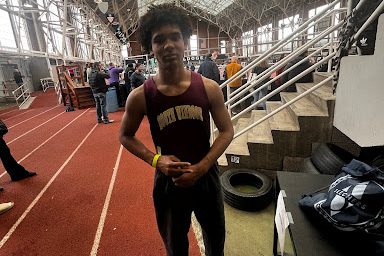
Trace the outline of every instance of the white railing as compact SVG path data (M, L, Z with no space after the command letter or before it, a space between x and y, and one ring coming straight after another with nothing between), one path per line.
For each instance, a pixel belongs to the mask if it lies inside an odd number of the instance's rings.
M304 62L309 60L313 56L325 48L330 48L329 55L302 72L302 73L286 82L270 93L255 102L231 118L232 121L238 118L246 113L251 111L259 104L280 92L304 76L314 71L316 67L331 60L336 54L333 49L333 41L329 42L316 50L306 57L271 80L259 86L260 83L270 78L272 73L276 70L283 67L303 53L327 36L332 34L342 26L345 22L340 22L337 24L332 24L335 20L333 16L338 12L347 10L333 9L339 1L333 1L327 8L304 23L299 28L286 38L283 39L265 53L257 58L235 75L222 84L221 88L225 87L228 83L240 77L251 70L263 61L267 59L273 54L286 45L303 35L310 27L314 26L325 18L329 19L331 14L331 26L312 39L289 54L284 58L276 63L260 74L257 74L255 78L241 86L231 93L228 85L227 88L227 100L226 105L231 116L231 109L254 95ZM263 121L260 120L250 126L235 134L234 139ZM302 97L296 98L284 105L284 108L294 103ZM279 111L275 111L267 115L267 118L262 118L265 120L283 109L279 109ZM244 97L241 97L251 90L255 90L251 93ZM212 129L211 133L213 137L217 129ZM331 35L331 40L334 38Z
M299 65L326 47L330 47L329 55L317 63L311 66L295 77L280 86L269 94L258 100L242 111L231 118L233 120L250 111L256 106L276 94L280 92L304 76L314 71L317 66L327 62L330 64L332 60L336 55L333 38L333 32L340 28L346 21L339 22L338 24L334 24L334 17L335 13L340 11L340 8L327 13L333 7L340 1L335 1L320 13L306 22L289 36L278 43L276 45L249 64L242 70L222 84L221 88L225 87L232 81L239 78L243 75L268 58L279 49L287 44L302 34L310 27L315 25L330 14L332 13L331 26L316 37L297 49L268 69L257 75L255 79L246 83L230 94L229 87L227 87L228 100L225 104L231 114L231 107L234 107L255 94ZM270 78L272 73L279 68L283 67L289 62L306 51L322 39L327 35L331 35L331 41L314 52L282 73L266 83L258 87L257 85L266 79ZM334 78L331 76L321 82L283 105L234 135L235 138L243 134L274 115L322 86ZM358 34L373 20L377 17L384 8L384 1L375 10L357 33ZM250 94L240 99L239 98L254 88L257 88ZM217 129L211 129L211 134L213 137ZM341 11L345 11L344 7ZM238 98L239 100L235 102Z
M25 82L23 84L13 91L12 92L16 101L16 103L19 107L19 108L30 98L29 81Z
M41 77L40 82L42 86L43 92L44 92L49 88L54 88L55 86L53 81L51 77L45 77L47 78L42 78Z

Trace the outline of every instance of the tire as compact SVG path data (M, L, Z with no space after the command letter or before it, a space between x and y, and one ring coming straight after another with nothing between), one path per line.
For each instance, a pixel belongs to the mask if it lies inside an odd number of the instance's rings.
M304 173L320 174L320 173L317 169L313 164L310 158L306 158L304 161L300 171Z
M230 169L222 174L220 178L224 196L224 201L233 207L241 210L250 211L254 211L262 209L269 205L269 204L273 199L273 184L272 180L268 177L260 173L255 170L243 169ZM241 185L246 185L251 186L256 189L256 191L248 192L244 192L235 187Z
M341 148L331 144L320 144L314 151L311 157L312 164L318 169L318 171L323 174L338 174L343 166L348 163L353 159L353 156Z

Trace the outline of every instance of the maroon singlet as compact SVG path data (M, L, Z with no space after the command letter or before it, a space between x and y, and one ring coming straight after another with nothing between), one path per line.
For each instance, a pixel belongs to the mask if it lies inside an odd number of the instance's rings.
M194 164L200 161L208 152L210 148L209 140L210 136L209 102L201 75L191 71L191 83L187 90L181 94L176 96L166 96L158 90L153 78L145 81L144 88L147 111L152 137L158 152L164 155L174 155L182 161L186 161Z

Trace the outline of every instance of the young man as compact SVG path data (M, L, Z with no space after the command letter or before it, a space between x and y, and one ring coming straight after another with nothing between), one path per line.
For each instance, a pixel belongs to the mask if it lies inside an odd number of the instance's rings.
M230 143L233 137L233 129L220 88L215 81L207 79L196 73L184 69L183 60L184 50L192 31L189 18L183 10L170 4L163 4L151 8L140 20L140 41L145 50L153 52L158 62L159 70L155 77L149 79L141 86L132 91L128 98L120 132L120 141L129 151L149 164L156 168L153 196L158 227L168 254L178 256L188 255L188 239L187 234L190 227L192 210L202 227L206 256L224 255L225 227L223 204L221 189L216 161ZM147 115L150 125L153 140L157 150L156 154L148 149L135 135L145 114ZM210 131L210 112L219 132L212 146L209 145Z
M135 70L130 77L131 83L131 88L134 89L138 87L144 83L145 81L145 77L143 74L143 68L144 68L142 64L141 63L137 63L135 67Z

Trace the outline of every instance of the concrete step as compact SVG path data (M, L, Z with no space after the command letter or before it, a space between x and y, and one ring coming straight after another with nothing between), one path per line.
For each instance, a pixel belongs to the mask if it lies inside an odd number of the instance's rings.
M273 144L273 139L269 122L269 120L265 120L265 121L259 124L252 128L248 134L248 143L252 143ZM252 113L251 120L252 120L251 124L254 123L268 114L266 112L265 110L253 110Z
M332 76L333 76L333 74L331 71L330 73L326 72L315 72L314 74L313 72L314 83L317 84L329 77ZM330 88L332 88L332 80L325 83L324 87L325 86L326 86Z
M334 102L337 96L333 95L332 88L325 85L321 87L312 92L308 95L309 99L319 107L323 111L331 115L333 114L334 108ZM296 83L296 86L299 93L303 93L312 88L315 84L316 83Z
M299 117L328 117L328 113L322 110L307 97L305 97L297 101L291 105L287 109L291 115L292 118L299 127L299 121ZM282 92L281 95L282 102L285 104L286 103L298 96L299 94L295 92Z
M268 119L269 121L270 126L271 130L284 131L298 131L301 129L300 128L297 123L293 120L290 114L287 109L284 109L279 112ZM267 101L266 105L268 114L272 112L282 106L283 104L282 102L272 101Z
M227 154L237 155L244 156L249 156L250 154L249 152L247 143L248 139L248 132L247 132L234 139L228 147L226 151ZM250 118L239 118L237 124L234 128L234 130L235 134L240 131L244 129L248 126L250 122Z

